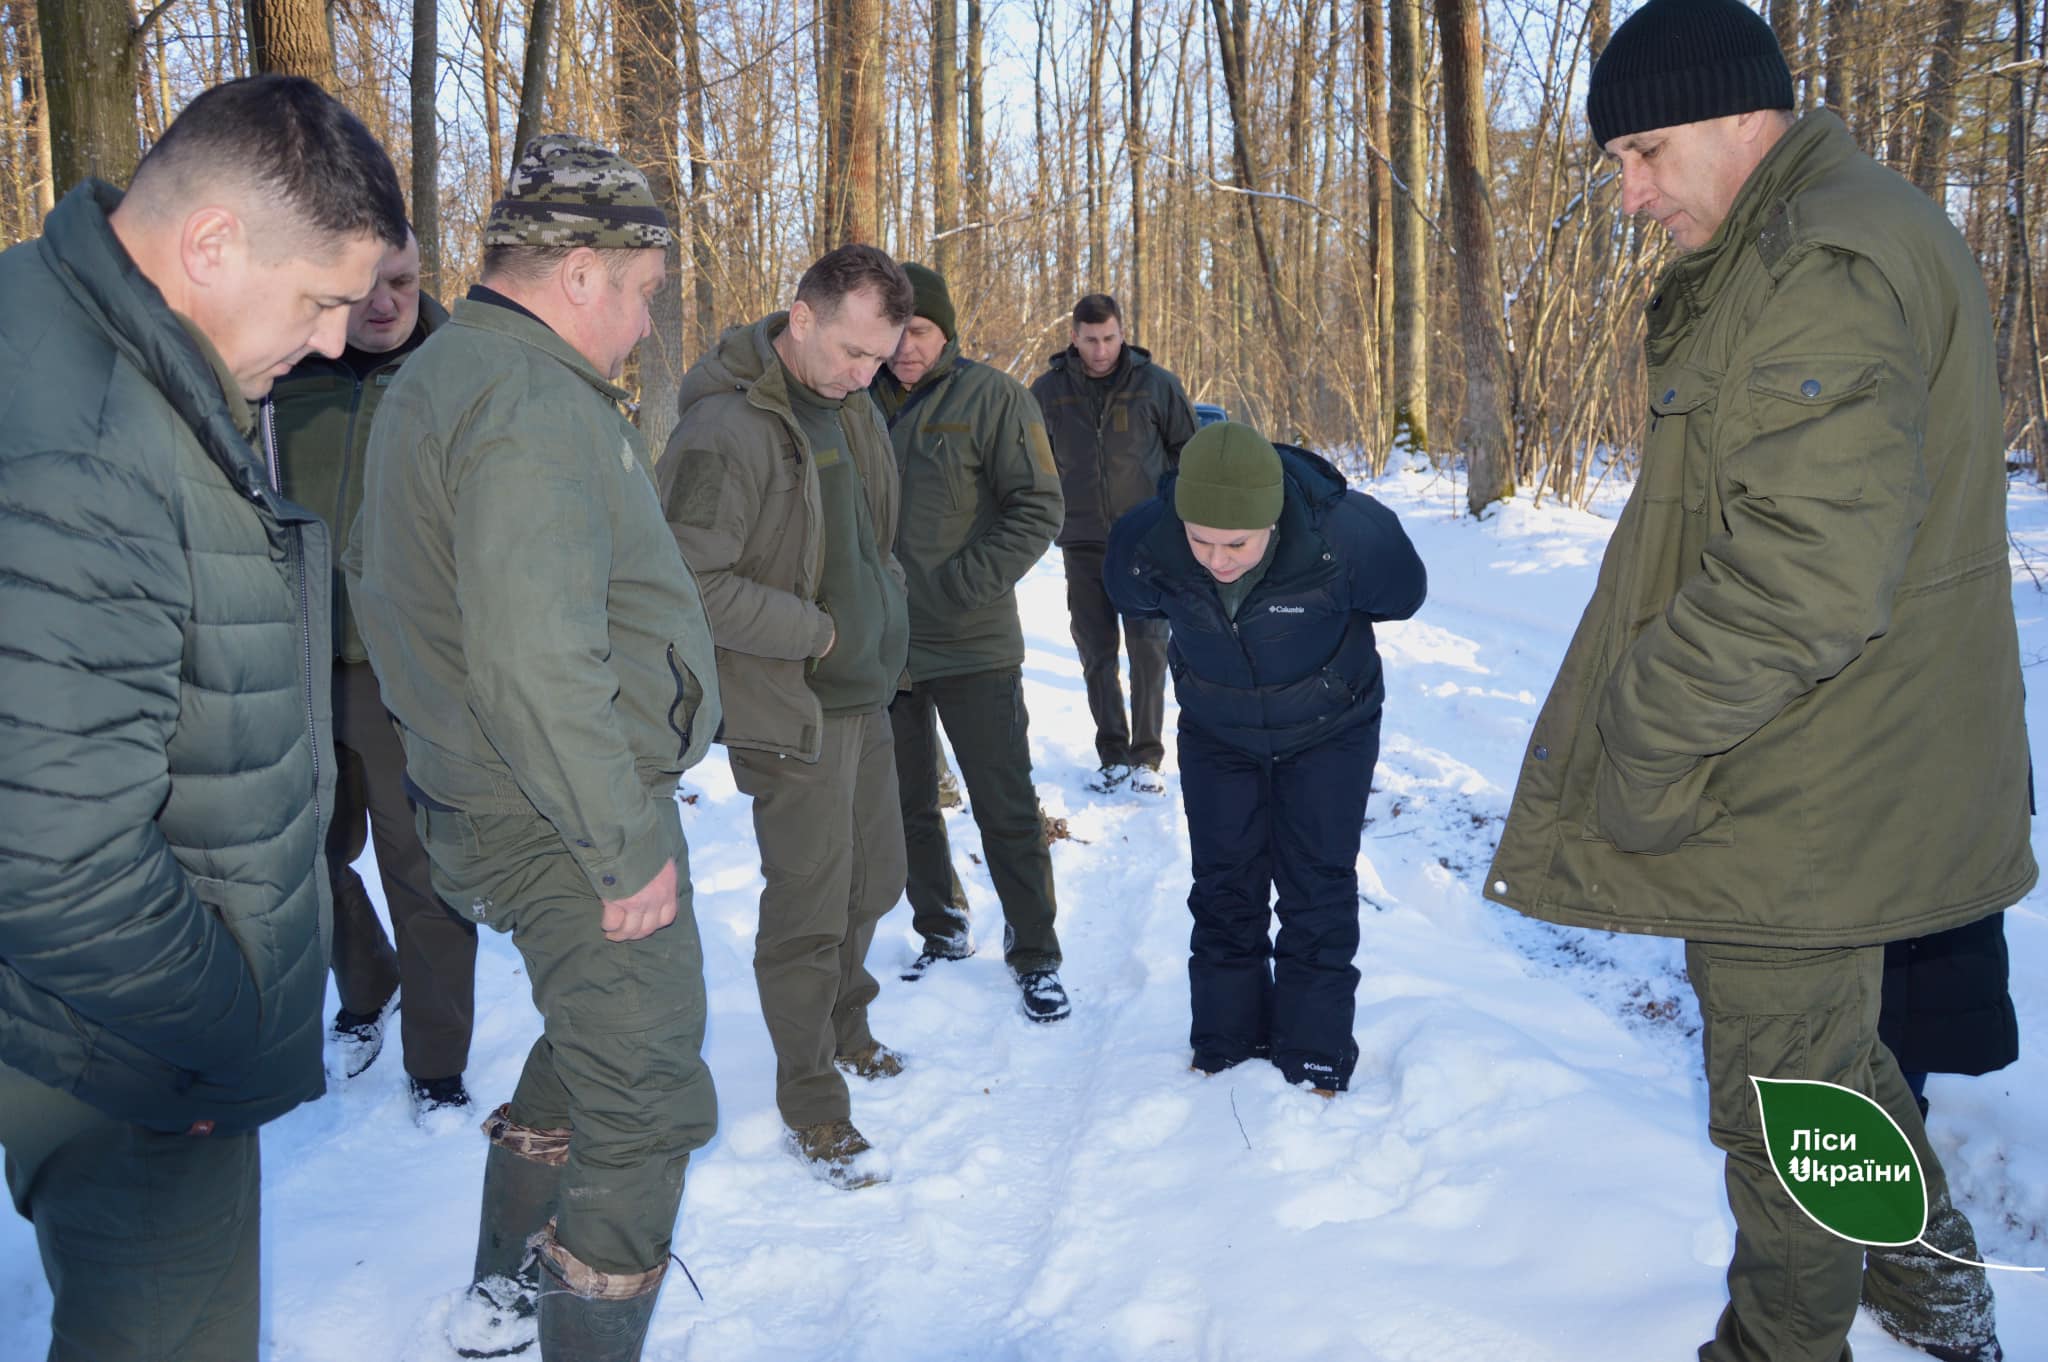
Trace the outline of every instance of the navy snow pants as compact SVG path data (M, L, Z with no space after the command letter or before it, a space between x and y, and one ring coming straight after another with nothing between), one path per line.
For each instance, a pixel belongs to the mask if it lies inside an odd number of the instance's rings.
M1289 757L1264 757L1230 746L1183 722L1179 730L1181 784L1192 853L1190 986L1194 1064L1212 1073L1254 1056L1269 1056L1288 1081L1339 1091L1346 1087L1359 1053L1352 1036L1359 971L1353 964L1360 938L1356 861L1378 747L1378 718ZM1270 938L1273 889L1277 888L1278 938Z

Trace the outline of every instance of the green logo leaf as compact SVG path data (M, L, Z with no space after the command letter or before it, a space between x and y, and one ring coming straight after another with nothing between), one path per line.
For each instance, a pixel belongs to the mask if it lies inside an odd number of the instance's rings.
M1916 1242L1925 1230L1928 1211L1925 1177L1909 1140L1885 1110L1863 1094L1835 1084L1818 1081L1752 1078L1759 1097L1765 1141L1777 1177L1798 1206L1822 1227L1847 1240L1873 1246L1902 1246Z

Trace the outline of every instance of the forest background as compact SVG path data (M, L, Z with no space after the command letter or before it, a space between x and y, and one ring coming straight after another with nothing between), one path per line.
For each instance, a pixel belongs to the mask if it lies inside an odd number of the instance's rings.
M1603 0L532 0L0 0L0 245L32 238L55 199L88 174L124 184L147 144L200 88L257 70L294 71L327 84L382 138L409 185L428 289L446 301L476 278L481 226L521 144L542 131L573 131L620 148L644 167L680 229L650 338L629 377L652 449L666 440L678 377L724 328L783 306L805 264L833 244L861 239L938 268L950 281L965 351L1028 380L1064 342L1072 301L1098 289L1121 299L1132 338L1181 375L1191 396L1376 473L1392 459L1430 460L1461 475L1473 513L1515 492L1583 504L1603 477L1629 474L1642 414L1641 307L1670 251L1659 229L1620 216L1615 171L1590 141L1583 115L1584 78L1626 6ZM1995 314L2011 462L2037 470L2048 427L2038 288L2044 252L2043 0L1764 0L1804 109L1833 108L1865 149L1944 203L1979 260Z

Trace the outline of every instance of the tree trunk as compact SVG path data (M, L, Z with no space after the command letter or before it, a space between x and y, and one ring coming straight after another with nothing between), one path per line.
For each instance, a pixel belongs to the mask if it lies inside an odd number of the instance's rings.
M1391 391L1387 364L1394 345L1393 228L1394 192L1386 159L1389 143L1389 103L1385 64L1387 33L1385 15L1379 0L1360 0L1361 59L1366 68L1365 102L1367 109L1369 221L1369 245L1373 283L1373 350L1377 387L1372 408L1375 424L1370 443L1383 464L1388 430L1386 394Z
M257 73L279 73L309 78L336 95L340 92L326 0L245 0L252 68Z
M966 144L964 152L968 219L977 226L969 237L969 250L964 253L972 266L971 273L976 280L985 280L989 229L986 156L984 130L984 81L983 28L981 0L966 0L967 30L967 50L965 66Z
M437 5L434 0L413 0L411 69L409 75L412 164L412 225L420 246L422 292L442 300L439 198L440 143L435 100L437 64Z
M1127 153L1130 179L1129 240L1130 256L1128 322L1132 332L1141 332L1147 301L1145 284L1147 223L1145 197L1145 110L1142 32L1142 0L1130 0L1129 62L1125 114Z
M499 114L499 67L498 44L501 15L500 0L475 0L473 11L479 34L481 79L491 199L495 201L502 193L507 162L503 154Z
M136 101L136 41L126 0L55 0L39 8L43 68L48 102L54 197L60 197L83 178L96 177L125 187L140 157Z
M548 54L553 44L557 0L532 0L524 58L519 110L512 152L514 162L531 140L541 135L548 78ZM620 94L621 113L628 120L634 116L633 106L622 87Z
M1108 291L1112 285L1107 255L1109 210L1106 200L1109 187L1105 151L1105 122L1102 72L1107 44L1108 0L1090 0L1087 79L1085 203L1089 242L1088 271L1094 287Z
M677 154L683 88L676 56L680 35L680 17L675 0L617 0L615 19L618 103L622 154L645 172L654 198L675 225L681 222ZM673 231L665 257L666 274L649 307L652 333L636 351L640 398L636 419L646 439L650 458L658 458L676 421L676 393L685 364L679 238Z
M1956 80L1963 32L1970 8L1970 0L1941 0L1940 18L1929 63L1926 98L1908 177L1923 191L1940 202L1948 141L1953 125L1956 102Z
M679 0L678 21L684 56L684 108L690 168L688 227L691 242L694 301L694 328L689 352L694 356L707 352L717 335L715 282L712 273L714 261L707 202L709 165L704 105L704 92L696 0Z
M1390 390L1394 443L1428 454L1428 349L1426 293L1427 246L1424 197L1427 193L1427 132L1422 95L1422 74L1428 55L1423 52L1420 0L1390 0L1390 155L1393 178L1393 348Z
M930 82L932 137L932 212L933 244L930 256L934 268L951 283L955 281L960 253L960 215L958 99L958 0L933 0Z
M1502 326L1505 309L1496 252L1483 80L1485 63L1479 0L1435 0L1442 51L1442 97L1445 133L1445 172L1456 257L1465 389L1460 438L1468 469L1467 504L1473 515L1513 493L1511 413L1512 399Z
M26 170L33 178L26 195L37 223L54 207L49 107L38 28L38 6L35 0L17 0L12 15L21 67L22 112L24 125Z
M1598 61L1611 37L1611 17L1610 0L1590 0L1588 19L1587 65L1589 71ZM1788 55L1796 50L1796 43L1785 41L1781 32L1781 43ZM1772 0L1774 16L1779 6L1794 4L1797 0Z
M831 20L825 34L830 72L832 125L821 195L826 217L821 250L852 242L878 243L880 236L877 154L881 132L882 82L879 0L831 0Z

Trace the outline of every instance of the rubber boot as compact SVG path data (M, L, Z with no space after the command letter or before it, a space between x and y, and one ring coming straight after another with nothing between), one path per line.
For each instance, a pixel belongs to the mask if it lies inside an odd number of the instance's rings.
M509 1103L500 1106L481 1126L489 1141L472 1284L450 1313L449 1338L459 1355L468 1358L510 1357L530 1351L535 1340L537 1302L541 1287L534 1243L543 1235L554 1214L557 1187L568 1153L570 1130L524 1127L509 1118Z
M639 1362L667 1265L666 1260L645 1272L626 1274L605 1273L582 1262L555 1239L552 1224L537 1242L544 1286L539 1303L539 1336L542 1362Z

